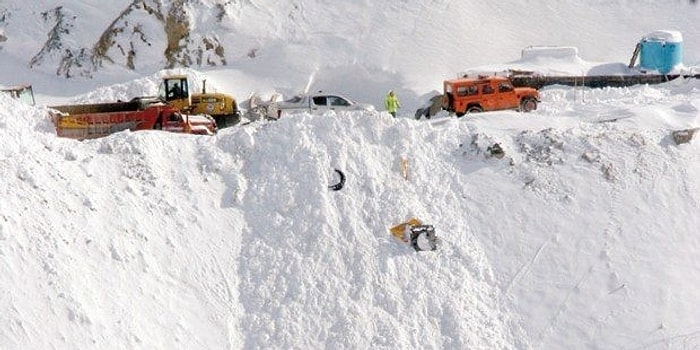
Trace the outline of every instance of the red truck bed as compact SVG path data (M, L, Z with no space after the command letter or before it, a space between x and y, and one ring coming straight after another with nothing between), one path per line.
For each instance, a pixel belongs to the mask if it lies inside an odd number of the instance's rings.
M56 128L58 136L79 139L86 139L102 137L124 130L132 131L154 129L162 129L177 132L204 134L212 134L216 132L216 123L209 118L195 118L183 117L179 112L164 104L147 104L134 101L126 102L54 106L53 107L52 118Z

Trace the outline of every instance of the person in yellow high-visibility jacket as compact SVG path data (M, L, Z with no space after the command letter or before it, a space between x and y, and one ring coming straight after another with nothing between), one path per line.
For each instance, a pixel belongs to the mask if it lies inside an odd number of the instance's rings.
M385 100L385 107L387 111L388 112L394 117L396 117L396 113L399 108L401 108L400 103L393 90L390 90Z

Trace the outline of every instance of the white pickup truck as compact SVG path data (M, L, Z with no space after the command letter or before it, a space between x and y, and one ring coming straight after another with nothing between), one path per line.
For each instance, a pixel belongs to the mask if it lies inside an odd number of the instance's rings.
M340 111L374 111L375 107L370 104L358 103L348 98L338 94L327 94L320 93L312 95L300 95L284 101L272 103L268 108L268 113L278 118L292 113L307 112L314 114L322 114L329 110Z
M245 118L251 121L262 119L276 120L285 115L296 113L307 112L313 114L322 114L330 110L338 111L376 111L375 107L370 104L358 103L344 96L337 94L325 94L320 92L312 95L297 95L290 99L282 101L276 101L281 95L273 95L269 101L262 101L257 95L253 95L248 102L249 108L245 114Z

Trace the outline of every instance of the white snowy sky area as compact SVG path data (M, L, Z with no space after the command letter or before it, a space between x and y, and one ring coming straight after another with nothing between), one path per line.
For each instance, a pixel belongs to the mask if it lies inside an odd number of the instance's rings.
M349 4L308 1L296 12L297 27L288 18L289 6L270 0L245 2L236 9L232 31L248 44L229 50L229 66L179 70L243 101L252 93L298 93L310 81L312 90L329 89L377 106L379 112L317 115L302 114L220 130L215 136L195 136L155 131L123 132L84 142L57 137L46 106L68 102L99 102L155 93L159 77L171 71L127 71L113 67L87 78L62 79L49 66L29 71L26 64L45 38L18 42L9 25L0 55L3 85L32 82L38 103L32 108L0 94L0 349L700 349L700 132L689 143L675 144L671 132L700 127L700 82L693 78L654 85L596 89L550 86L541 90L542 103L529 115L507 110L458 118L442 113L429 120L414 120L415 109L442 87L440 82L479 67L530 63L519 60L522 49L532 45L577 47L579 57L534 56L539 68L575 72L587 67L627 65L638 39L654 30L677 30L683 34L683 69L700 66L700 5L682 1L448 1L408 0L380 7L370 0ZM442 243L437 251L418 252L390 235L388 228L413 216L434 227ZM80 1L61 1L81 17L88 36L90 18L105 20L119 13L128 1L107 1L91 7ZM383 110L383 96L392 87L404 104L395 120ZM13 21L37 22L31 13L57 5L57 0L27 4L34 10L13 12ZM348 180L340 192L327 189L338 178L333 169L343 170ZM486 156L486 148L498 142L506 152L502 160ZM242 59L254 43L260 55ZM401 173L402 158L408 162L408 177Z

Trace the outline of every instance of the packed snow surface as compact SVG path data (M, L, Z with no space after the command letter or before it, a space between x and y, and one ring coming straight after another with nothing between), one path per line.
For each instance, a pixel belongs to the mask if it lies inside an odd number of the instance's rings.
M662 30L658 30L643 36L643 39L650 40L667 42L676 43L682 43L683 39L682 33L678 31Z

